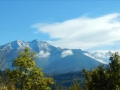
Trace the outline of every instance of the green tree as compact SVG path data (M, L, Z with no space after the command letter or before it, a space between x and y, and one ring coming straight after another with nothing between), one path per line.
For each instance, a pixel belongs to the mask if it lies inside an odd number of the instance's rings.
M67 89L70 90L83 90L80 88L80 84L78 84L78 82L75 80L72 85Z
M16 59L12 61L14 62L12 64L14 68L14 70L10 71L12 70L6 69L6 75L8 83L10 83L15 86L16 86L16 89L19 90L50 90L50 89L49 85L53 83L51 78L48 78L44 77L44 76L40 68L35 67L35 59L36 57L34 52L31 52L29 48L25 48L23 51L19 52L19 53Z
M120 57L118 53L117 52L113 54L111 53L110 61L112 61L107 65L103 65L103 66L101 65L97 68L95 69L90 70L92 71L88 71L84 69L83 72L85 78L84 85L85 90L120 90Z
M111 90L120 90L120 54L119 56L118 52L117 52L114 54L111 53L111 55L110 59L111 63L110 62L107 68L107 72L108 71L110 77L109 80L109 84L111 87L110 86Z
M109 79L109 74L106 73L106 69L105 71L103 66L99 66L98 68L90 71L83 70L84 74L85 80L84 84L85 90L108 90L109 85L108 84L108 80L109 82L108 77Z

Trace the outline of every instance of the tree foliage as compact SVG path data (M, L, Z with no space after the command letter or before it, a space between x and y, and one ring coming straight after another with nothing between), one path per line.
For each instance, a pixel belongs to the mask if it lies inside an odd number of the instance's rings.
M103 65L103 66L101 65L97 68L95 69L90 70L92 71L88 71L84 69L83 71L85 79L84 85L85 89L86 90L120 90L120 57L118 53L117 52L113 54L111 53L110 61L112 61L107 65Z
M83 90L80 88L80 84L76 81L78 80L75 80L72 85L67 89L70 90Z
M30 51L29 48L25 48L23 51L19 52L19 53L16 59L14 61L13 59L12 66L15 68L12 71L8 69L5 70L6 74L5 73L6 77L6 82L5 82L7 86L9 89L10 90L50 90L50 89L49 85L53 83L51 78L48 78L44 77L44 76L40 68L35 67L35 61L34 61L36 57L35 58L35 53ZM12 89L9 88L11 87ZM13 87L14 86L16 87Z

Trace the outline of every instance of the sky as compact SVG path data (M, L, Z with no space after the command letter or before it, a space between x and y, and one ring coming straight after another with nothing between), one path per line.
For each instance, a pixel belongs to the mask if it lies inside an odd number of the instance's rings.
M41 41L47 41L48 43L57 47L66 48L76 49L80 49L90 51L103 51L116 50L120 50L120 1L118 0L38 0L0 0L0 45L3 45L10 42L17 40L22 40L26 42L31 41L35 39L37 39Z

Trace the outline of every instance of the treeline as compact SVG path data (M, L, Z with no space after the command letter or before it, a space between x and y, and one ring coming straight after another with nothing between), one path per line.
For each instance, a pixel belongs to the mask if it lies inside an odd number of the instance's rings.
M72 82L73 83L76 79L78 83L81 84L82 87L82 83L84 80L83 72L81 71L73 71L75 72L70 72L59 74L54 74L49 77L52 77L54 80L54 82L62 86L68 87L71 86Z
M79 78L78 76L79 74L75 77L72 78L70 75L72 75L72 73L68 75L70 76L66 78L62 77L60 79L60 75L57 75L52 78L44 75L40 68L37 68L35 65L35 60L36 58L35 53L30 51L29 48L25 48L24 50L18 53L18 55L12 62L13 69L11 70L8 68L7 67L4 71L0 72L0 90L120 90L120 57L118 53L110 53L110 63L107 65L101 65L96 68L89 71L88 71L85 69L83 69L82 74L81 72ZM63 83L60 82L60 80L64 80L64 82L68 84L69 84L70 85L62 85ZM56 77L59 80L57 81L56 82ZM71 86L70 84L70 82L72 82ZM64 74L64 76L66 75L68 74ZM72 81L69 80L74 80ZM60 83L57 83L58 82Z

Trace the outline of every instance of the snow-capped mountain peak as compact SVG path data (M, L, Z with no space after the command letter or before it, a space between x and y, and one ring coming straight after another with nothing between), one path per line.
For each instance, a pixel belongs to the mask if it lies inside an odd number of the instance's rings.
M9 50L14 49L25 49L23 48L28 47L28 44L25 42L21 40L16 40L14 41L1 46L0 49L5 49Z
M16 48L23 49L29 45L25 42L21 40L17 40L13 42L12 41L11 46L12 48Z
M39 52L40 50L49 51L50 50L49 47L50 46L47 42L43 41L40 41L36 39L30 42L28 42L29 45L34 51Z

